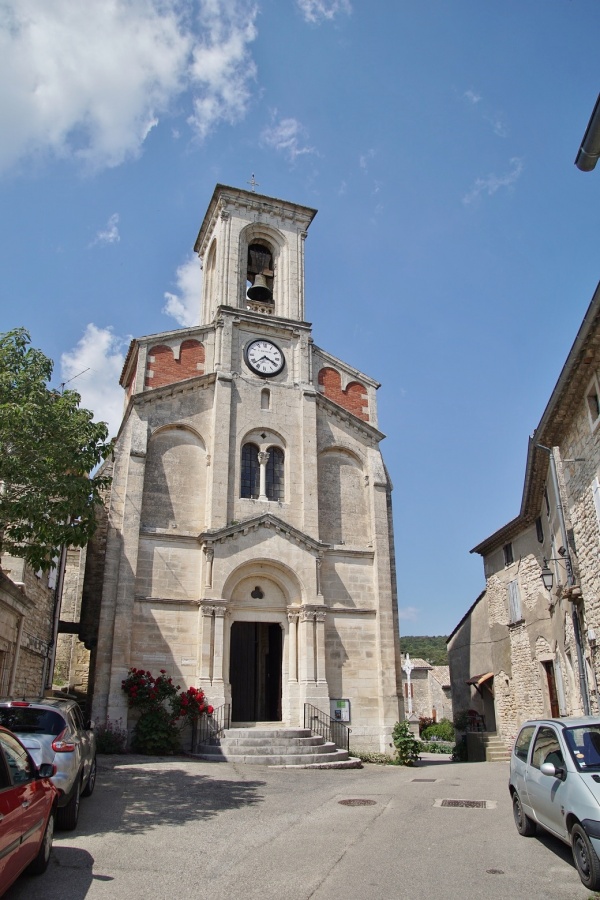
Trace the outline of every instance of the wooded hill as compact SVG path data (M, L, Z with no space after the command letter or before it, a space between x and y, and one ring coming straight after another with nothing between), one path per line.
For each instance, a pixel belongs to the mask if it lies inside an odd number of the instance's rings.
M448 665L448 659L446 641L446 636L410 636L400 635L400 646L402 657L407 653L412 657L423 659L433 665Z

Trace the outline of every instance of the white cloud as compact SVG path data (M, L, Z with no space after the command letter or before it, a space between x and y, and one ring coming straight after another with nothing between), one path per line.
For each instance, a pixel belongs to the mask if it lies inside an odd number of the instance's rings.
M275 124L264 129L261 136L263 143L287 155L292 162L300 155L316 153L316 149L302 144L307 135L306 130L299 121L293 118L282 118Z
M338 13L350 14L352 10L350 0L297 0L297 4L305 20L311 23L319 23L326 20L332 21Z
M186 0L106 0L84 4L65 0L0 0L0 114L3 124L3 140L0 146L0 170L5 170L26 158L48 155L83 160L91 169L114 166L139 155L149 131L177 106L184 91L191 90L193 111L188 120L196 136L203 138L221 121L234 121L245 113L250 84L256 73L248 48L256 36L254 21L258 10L252 0L198 0L199 13L195 18Z
M108 425L110 437L116 435L122 418L124 399L124 392L118 384L124 360L124 351L129 340L116 337L111 328L100 328L91 322L87 326L83 336L75 347L61 355L61 370L63 383L69 388L75 390L81 395L83 407L92 410L96 421L105 421Z
M475 91L469 89L463 93L463 97L469 102L474 105L475 105L481 101L481 95L476 93Z
M200 312L202 275L198 257L193 253L188 260L178 267L176 274L177 294L165 292L164 296L166 303L162 310L163 313L172 317L183 327L188 327L198 324Z
M495 174L491 174L483 178L477 178L473 187L462 199L463 204L468 205L477 199L482 193L491 196L497 192L500 188L509 188L513 186L523 172L524 165L522 159L515 157L510 160L510 171L504 175L499 176Z
M373 159L375 155L375 151L372 147L364 154L359 157L359 167L367 172L368 168L369 160Z
M506 123L500 114L486 116L483 118L491 125L493 130L496 135L503 138L508 136L508 129Z
M89 246L94 246L98 244L112 244L120 241L120 236L118 228L119 214L115 213L109 217L105 228L100 230L97 234L93 242Z
M403 607L399 608L398 614L400 620L413 622L418 620L419 616L419 611L417 607Z

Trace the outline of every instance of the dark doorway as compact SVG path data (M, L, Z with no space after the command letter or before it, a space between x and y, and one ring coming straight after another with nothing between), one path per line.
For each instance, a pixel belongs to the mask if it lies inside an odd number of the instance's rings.
M232 721L237 722L264 721L281 721L282 630L279 624L258 622L234 622L231 629L230 648L230 678L232 694Z
M552 661L543 661L543 665L546 672L550 703L551 717L559 717L560 715L555 676L554 665Z

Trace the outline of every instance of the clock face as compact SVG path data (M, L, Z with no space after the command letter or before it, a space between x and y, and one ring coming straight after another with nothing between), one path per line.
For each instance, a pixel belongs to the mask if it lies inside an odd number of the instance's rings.
M250 369L256 373L264 377L270 377L279 374L283 369L285 362L284 355L277 345L267 340L262 339L252 341L245 347L245 356L246 362Z

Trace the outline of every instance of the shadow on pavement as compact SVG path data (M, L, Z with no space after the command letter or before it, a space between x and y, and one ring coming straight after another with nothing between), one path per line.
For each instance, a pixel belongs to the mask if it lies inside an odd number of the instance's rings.
M237 809L262 802L263 796L258 792L265 782L259 781L221 779L179 768L175 762L165 767L128 764L122 768L100 769L96 791L105 795L107 802L94 810L94 796L83 804L77 831L81 836L107 832L124 832L128 834L141 834L160 826L179 825L216 816L225 811Z
M92 870L95 859L87 851L77 848L54 845L46 874L40 877L23 874L15 883L4 896L5 900L26 900L33 897L42 897L47 895L49 881L54 885L57 880L62 884L64 889L68 889L68 900L85 900L93 880L110 881L114 880L109 876L93 875Z

